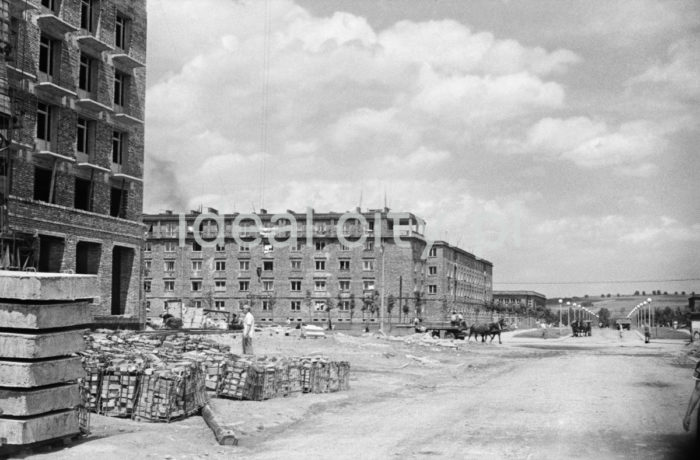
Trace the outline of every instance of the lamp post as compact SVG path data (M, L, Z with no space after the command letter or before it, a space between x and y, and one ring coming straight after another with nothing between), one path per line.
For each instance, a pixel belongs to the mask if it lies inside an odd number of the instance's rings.
M558 301L559 303L559 322L560 334L561 336L562 318L562 310L561 312L562 307L563 299L560 298Z
M654 323L654 312L651 306L652 300L653 299L649 298L647 300L649 304L650 316L651 320L650 324L650 328ZM655 334L655 338L659 337L658 336L658 332L656 326L654 326Z
M569 301L566 302L567 308L567 323L570 327L571 322L570 321L570 310L571 302Z

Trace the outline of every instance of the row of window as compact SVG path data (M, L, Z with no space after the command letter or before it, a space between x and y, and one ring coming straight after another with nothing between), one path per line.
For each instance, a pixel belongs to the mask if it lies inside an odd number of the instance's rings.
M54 151L56 146L51 143L58 137L58 115L60 109L56 106L41 102L37 102L37 113L36 136L39 150L45 150ZM76 124L76 142L75 147L76 153L86 155L89 157L81 160L85 161L89 159L94 160L92 156L95 150L95 136L96 122L94 121L79 117ZM120 166L125 163L126 157L128 138L128 133L121 131L113 130L111 139L112 163Z
M176 251L179 243L172 241L167 241L162 244L163 248L163 252L172 253ZM295 244L289 246L292 252L302 252L306 246L304 242L296 240ZM317 251L323 251L327 246L327 241L314 241L314 249ZM190 248L192 252L202 252L202 245L195 241L190 242ZM374 241L366 240L363 248L367 251L374 251ZM238 246L239 252L250 252L251 245L244 243ZM267 254L274 252L274 246L270 244L263 245L263 251ZM216 252L226 252L226 244L216 244L215 247ZM150 242L146 242L144 248L145 252L151 252L154 245ZM344 252L352 251L351 247L341 244L339 249ZM174 229L174 233L165 236L177 237L177 230ZM242 238L251 235L239 234Z
M321 312L326 310L326 301L322 300L314 300L313 307L314 311ZM338 302L337 308L341 311L350 311L351 304L351 300L342 300ZM302 305L302 301L298 300L291 300L289 306L290 310L296 312L301 311ZM262 300L262 311L272 311L274 306L272 302L268 300ZM224 310L226 307L226 301L222 300L215 300L213 305L216 310ZM191 305L195 308L203 308L203 301L199 300L193 300ZM239 308L243 309L243 304L240 302ZM147 302L148 307L150 310L150 302Z
M227 280L214 280L214 292L227 292ZM327 280L314 280L314 292L327 292ZM204 283L200 280L190 280L190 290L193 292L202 292ZM262 289L265 293L274 291L274 280L262 280ZM302 280L291 280L289 289L293 292L302 292ZM250 280L238 280L238 290L242 292L248 292L250 289ZM339 280L339 290L342 292L349 292L351 287L351 280ZM170 280L164 280L164 292L175 292L175 279ZM363 290L375 290L375 284L374 280L363 280ZM150 294L152 286L152 280L144 280L144 291Z
M164 260L163 270L166 272L174 272L176 268L175 260ZM226 271L227 262L224 260L216 260L214 263L214 268L216 272L222 272ZM375 265L375 260L363 260L362 265L363 271L374 271ZM327 260L314 260L314 266L316 271L326 271ZM274 261L264 260L262 268L262 272L270 272L274 271ZM203 264L201 260L191 261L191 268L193 272L197 273L202 271ZM250 260L238 260L238 267L240 271L250 271ZM339 271L349 271L351 266L351 260L339 260ZM302 270L302 260L294 259L290 260L291 270ZM152 268L152 260L144 260L145 270L150 271Z

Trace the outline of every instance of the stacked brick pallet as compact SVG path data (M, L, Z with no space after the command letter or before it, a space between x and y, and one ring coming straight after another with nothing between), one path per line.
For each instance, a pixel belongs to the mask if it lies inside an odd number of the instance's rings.
M0 455L4 443L6 448L30 445L39 442L78 436L81 432L81 424L87 429L87 421L80 412L81 399L77 379L85 375L79 359L71 355L84 349L83 328L92 321L89 300L99 294L94 276L70 275L0 271L0 391Z

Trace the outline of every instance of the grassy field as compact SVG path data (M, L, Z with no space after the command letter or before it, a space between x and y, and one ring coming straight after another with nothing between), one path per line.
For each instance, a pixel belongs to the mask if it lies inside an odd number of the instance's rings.
M571 329L568 327L563 327L560 334L560 328L552 328L531 330L520 333L514 335L514 337L519 338L539 338L548 339L557 338L569 335L571 333Z
M690 341L690 335L686 332L672 329L672 328L661 327L655 328L651 327L651 333L652 341L654 338L665 339L674 339ZM644 332L640 330L640 332Z

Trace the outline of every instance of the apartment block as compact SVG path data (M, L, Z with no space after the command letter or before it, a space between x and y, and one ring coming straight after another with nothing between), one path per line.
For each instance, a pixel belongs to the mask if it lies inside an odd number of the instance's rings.
M385 208L378 210L318 213L308 209L305 214L289 211L276 215L266 213L220 215L216 212L179 214L170 212L143 216L149 228L144 255L144 288L150 316L154 317L181 307L237 312L246 304L250 305L258 321L266 323L287 321L324 322L330 316L336 322L378 321L383 293L385 308L393 307L391 314L394 322L401 316L407 320L417 315L428 319L444 319L444 302L461 311L482 305L490 299L492 264L440 241L431 250L424 236L425 222L411 213L394 213ZM451 290L454 272L459 276L456 294ZM440 267L440 271L433 274L430 267Z
M546 304L546 295L533 291L514 290L512 291L493 291L493 303L499 305L506 306L510 308L516 306L523 305L529 308L544 307Z
M0 126L3 143L0 156L0 182L2 265L4 269L99 274L101 296L95 304L95 315L143 318L141 291L141 257L145 228L139 221L142 213L143 181L146 38L146 0L1 0L3 19L3 61L0 84L5 83L0 104L3 109Z

